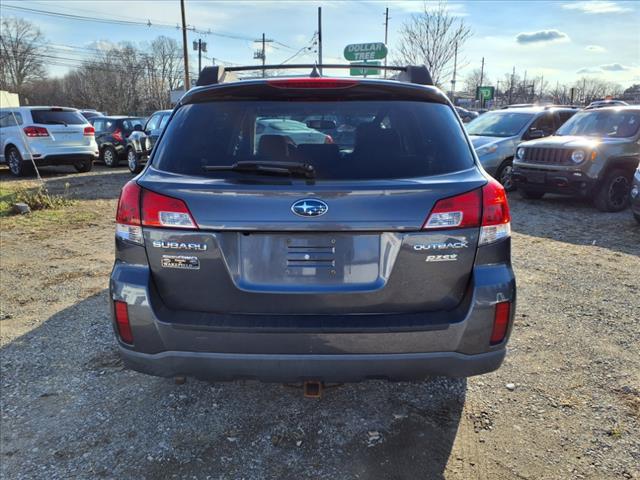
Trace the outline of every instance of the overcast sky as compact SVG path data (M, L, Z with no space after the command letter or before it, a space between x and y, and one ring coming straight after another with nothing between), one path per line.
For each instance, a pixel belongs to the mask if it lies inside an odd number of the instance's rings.
M487 75L494 81L514 67L522 75L526 69L528 77L542 74L551 82L572 82L586 73L627 86L640 80L640 1L567 1L468 1L447 3L450 11L468 23L474 33L461 53L465 65L460 73L460 79L473 68L478 68L484 55ZM294 61L313 61L316 57L314 49L306 50L317 28L317 6L323 7L323 48L325 61L343 62L342 52L346 44L384 40L384 9L390 8L389 47L391 56L399 38L398 32L402 24L423 8L423 1L228 1L186 0L187 23L203 31L210 30L218 35L189 32L189 43L200 37L208 43L207 64L214 57L223 61L241 64L254 64L253 53L257 46L250 39L261 37L262 32L275 41L267 51L267 63L279 63L299 52ZM93 47L127 41L142 46L160 35L167 35L181 42L181 33L173 26L180 22L179 0L132 1L104 0L46 0L32 1L2 0L2 15L26 17L40 27L51 47L49 55L51 75L60 75L91 53L78 47ZM4 8L12 6L101 19L151 22L152 26L100 23Z

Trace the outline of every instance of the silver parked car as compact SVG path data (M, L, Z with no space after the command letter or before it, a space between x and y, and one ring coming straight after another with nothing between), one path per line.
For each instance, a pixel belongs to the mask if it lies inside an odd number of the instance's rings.
M515 107L487 112L467 124L466 128L481 163L486 171L500 181L509 192L515 187L511 177L513 167L513 161L518 144L523 141L545 137L551 135L576 112L577 108L557 107L527 107L513 106Z
M189 376L217 380L253 378L265 381L357 381L372 378L419 379L434 375L467 376L493 371L501 365L514 316L516 288L510 253L510 214L504 188L479 167L459 119L446 96L431 83L425 67L389 67L400 70L411 80L347 79L317 76L261 79L227 83L213 82L189 91L179 102L141 174L123 187L117 211L116 257L109 284L113 322L121 355L128 367L157 376ZM293 146L285 134L257 132L260 119L310 118L344 118L355 130L355 143L299 141ZM207 67L204 76L218 80L217 67Z

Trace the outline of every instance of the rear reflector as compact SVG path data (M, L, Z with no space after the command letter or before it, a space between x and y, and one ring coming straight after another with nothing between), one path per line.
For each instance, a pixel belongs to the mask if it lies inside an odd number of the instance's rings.
M482 198L481 190L477 189L470 192L440 200L436 203L423 227L426 230L450 229L478 227L480 223L481 206Z
M142 190L142 196L141 209L143 226L162 227L189 229L196 229L198 228L186 204L182 200L167 196L162 195L148 190Z
M47 137L50 135L49 134L46 128L42 127L32 126L28 126L23 128L24 133L28 137Z
M95 134L95 128L92 126L86 126L84 129L84 136L94 136Z
M497 344L503 341L506 335L510 317L510 302L500 302L495 305L495 311L493 328L490 341L491 345Z
M303 89L329 88L334 89L349 88L358 84L360 82L354 80L340 79L321 77L316 78L306 78L284 79L268 80L266 84L278 88Z
M114 309L115 313L117 330L119 335L123 342L130 344L133 344L133 337L128 315L128 307L126 302L118 301L114 301Z

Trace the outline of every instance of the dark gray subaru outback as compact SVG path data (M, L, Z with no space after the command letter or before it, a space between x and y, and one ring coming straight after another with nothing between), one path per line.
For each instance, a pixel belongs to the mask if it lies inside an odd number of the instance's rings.
M504 357L515 309L515 280L510 258L510 214L503 187L484 172L447 96L433 86L425 68L389 67L400 71L395 80L326 78L313 69L311 76L228 81L229 72L209 70L198 80L203 86L189 91L177 105L143 172L123 187L117 211L116 258L110 281L113 322L126 366L155 376L191 376L212 380L255 379L281 382L312 381L357 381L373 378L413 380L435 375L470 376L498 369Z

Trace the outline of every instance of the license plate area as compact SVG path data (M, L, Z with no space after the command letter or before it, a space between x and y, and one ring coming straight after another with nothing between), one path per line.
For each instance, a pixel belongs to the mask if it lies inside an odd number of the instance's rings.
M339 290L343 287L349 289L358 286L365 288L375 288L384 283L380 277L380 234L337 234L315 233L313 234L239 234L240 286L252 290L257 289L271 291L285 290L322 291L329 288Z
M546 180L546 176L545 172L527 172L527 182L530 183L540 184L544 184Z

